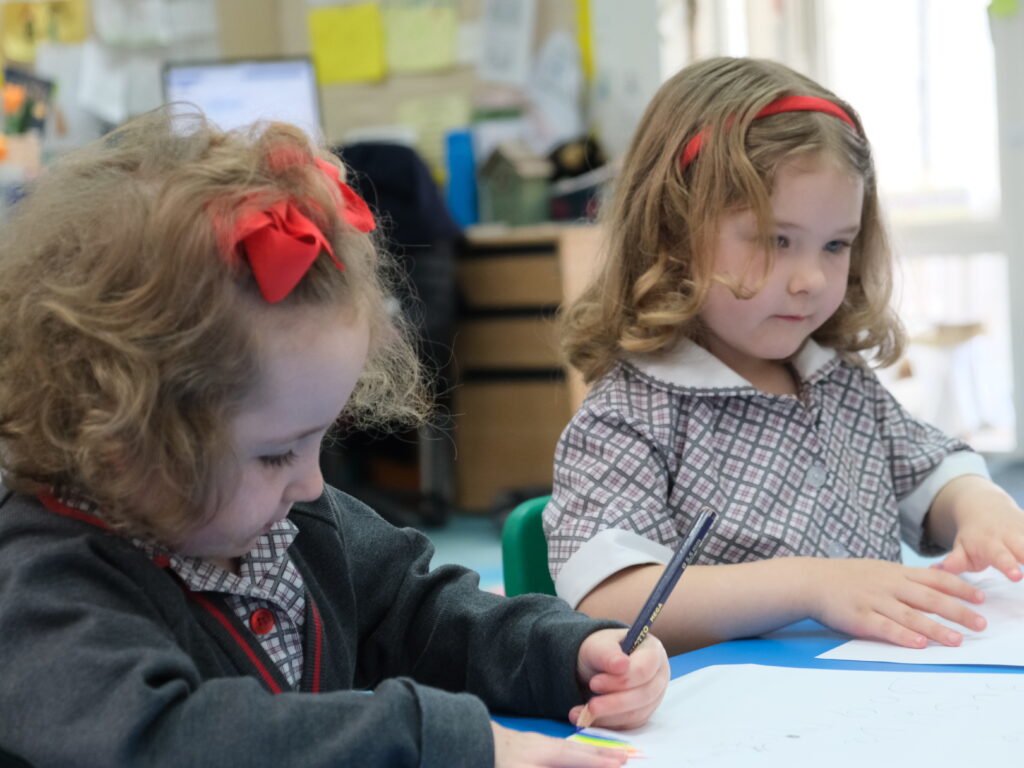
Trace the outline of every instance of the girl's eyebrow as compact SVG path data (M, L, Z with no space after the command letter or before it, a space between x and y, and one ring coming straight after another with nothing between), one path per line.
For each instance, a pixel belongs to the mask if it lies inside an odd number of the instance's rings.
M268 443L279 444L294 442L319 432L325 432L334 422L330 422L330 423L309 429L293 435L275 439L268 441Z
M860 232L860 223L856 223L835 231L834 234L838 236L853 236ZM795 229L803 230L805 228L799 224L791 222L776 220L775 223L780 228Z

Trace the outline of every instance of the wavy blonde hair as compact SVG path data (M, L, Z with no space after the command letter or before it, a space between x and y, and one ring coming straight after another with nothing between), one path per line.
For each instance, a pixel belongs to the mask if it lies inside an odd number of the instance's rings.
M834 315L811 336L818 342L859 361L859 352L870 350L882 365L897 359L904 343L902 327L890 307L892 287L891 256L879 209L873 159L858 116L852 107L815 82L774 61L720 57L689 65L663 84L644 113L616 181L615 196L600 214L607 236L602 268L580 298L561 312L560 323L563 352L589 382L608 372L623 353L651 353L669 349L684 336L700 343L702 330L698 315L713 279L714 247L719 219L725 214L746 209L754 212L770 267L773 226L770 197L779 165L806 156L830 157L864 179L864 194L860 231L852 246L846 297ZM789 95L817 96L838 104L856 124L856 132L836 117L815 112L787 112L754 120L756 113L774 100ZM684 169L679 160L687 143L702 130L706 132L699 156Z
M252 311L267 311L246 261L220 246L242 211L289 199L323 231L344 267L342 272L322 253L292 293L276 306L354 309L371 327L371 355L343 415L359 427L418 422L428 411L417 360L407 329L387 308L389 266L372 241L339 218L339 191L313 163L317 157L339 166L339 159L312 144L298 128L275 122L223 133L198 114L161 109L142 117L61 160L38 179L14 209L0 241L0 466L7 486L28 493L63 486L97 504L106 522L133 535L166 543L213 512L226 490L219 479L231 456L230 421L258 380L260 346L253 330Z

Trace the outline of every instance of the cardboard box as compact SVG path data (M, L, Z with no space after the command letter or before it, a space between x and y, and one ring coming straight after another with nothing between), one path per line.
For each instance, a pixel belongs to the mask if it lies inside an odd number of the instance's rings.
M516 489L551 485L554 451L558 440L570 417L569 394L566 382L559 380L477 380L464 383L455 390L453 407L455 422L456 457L454 462L456 505L469 511L487 511L501 493Z

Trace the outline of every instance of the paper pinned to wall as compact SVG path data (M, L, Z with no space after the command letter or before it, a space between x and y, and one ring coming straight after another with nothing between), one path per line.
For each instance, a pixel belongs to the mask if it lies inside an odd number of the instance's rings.
M379 6L372 2L360 2L341 6L314 8L307 13L312 57L316 67L318 79L321 84L346 83L382 80L386 70L381 17Z
M38 74L55 82L54 104L55 112L60 118L47 122L43 145L45 154L60 154L83 145L101 136L104 129L103 123L90 111L83 108L77 99L82 70L83 45L67 45L43 44L37 47L35 70Z
M129 82L127 69L116 53L94 40L89 40L83 45L77 98L80 105L105 121L115 124L122 122L128 115Z
M581 64L585 78L589 81L593 80L595 73L590 13L590 0L576 0L577 40L581 55Z
M445 176L444 151L444 136L451 129L467 125L471 116L471 107L469 99L464 93L449 93L408 99L400 103L397 108L397 118L402 125L414 127L417 135L416 147L438 181L443 181Z
M529 128L526 139L538 154L547 154L557 145L582 136L585 131L581 105L582 100L583 74L579 49L575 40L569 33L559 30L550 34L538 51L528 89L530 105Z
M989 13L995 17L1011 17L1017 14L1019 10L1019 0L992 0L989 5Z
M644 768L735 768L753 765L763 768L826 765L830 768L862 768L866 765L926 765L930 768L962 768L966 765L984 765L1018 758L1024 743L1019 714L1024 708L1024 674L895 672L783 668L754 665L729 665L706 667L671 681L664 700L647 725L631 731L585 730L583 734L615 738L642 752Z
M852 640L821 654L818 658L829 659L927 664L978 664L1016 666L1024 666L1024 581L1013 583L998 571L991 567L979 573L965 573L962 577L985 593L985 602L979 605L968 604L971 609L985 617L988 623L986 629L980 632L973 632L933 614L927 614L941 624L954 628L965 636L961 646L952 647L931 643L923 649L911 649L879 641L863 640Z
M43 6L28 2L9 2L3 4L0 19L0 31L3 43L3 54L8 60L18 62L30 62L34 59L36 42L41 22L37 10L41 10Z
M476 67L480 61L481 39L481 32L480 23L474 20L459 23L456 32L456 60L458 64Z
M35 0L31 2L3 2L0 20L4 55L12 61L29 62L34 61L36 45L47 42L68 44L81 42L86 38L88 28L89 8L86 0Z
M458 24L454 0L388 0L383 7L383 14L388 70L400 73L431 71L453 67L456 61L457 30Z
M106 45L124 48L140 48L165 46L192 40L213 39L217 35L216 5L205 0L93 0L94 9L93 20L96 36Z
M526 85L530 72L532 47L536 14L535 0L484 0L481 12L481 45L477 73L480 80L521 86Z

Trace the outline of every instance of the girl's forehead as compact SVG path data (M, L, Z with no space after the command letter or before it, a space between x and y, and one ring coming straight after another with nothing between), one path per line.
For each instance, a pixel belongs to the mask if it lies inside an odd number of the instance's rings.
M368 349L369 331L362 319L335 312L311 313L295 318L287 318L280 324L267 326L261 339L260 362L256 381L251 383L250 395L235 418L235 436L244 440L260 441L280 439L332 423L341 411L361 375Z

